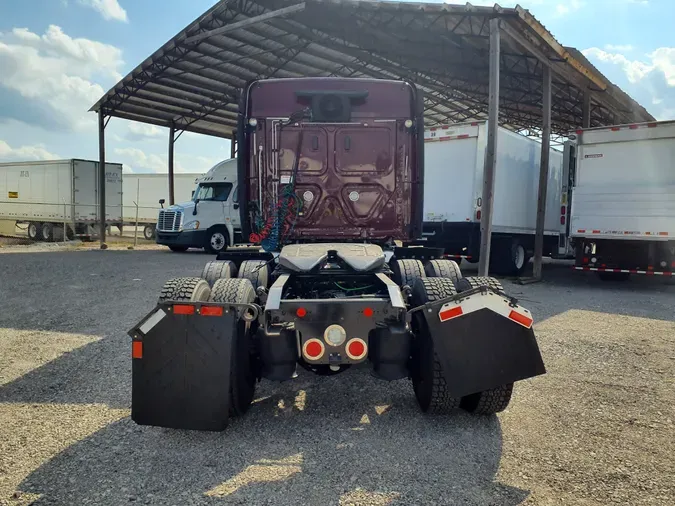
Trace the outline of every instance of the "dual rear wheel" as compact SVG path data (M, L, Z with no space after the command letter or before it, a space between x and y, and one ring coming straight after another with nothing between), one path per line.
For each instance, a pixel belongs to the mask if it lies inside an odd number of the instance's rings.
M230 382L228 395L229 417L239 416L245 414L249 408L254 396L258 373L257 359L251 352L251 334L249 326L242 318L237 318L234 323L235 327L232 333L230 361ZM249 279L224 277L215 280L211 287L205 279L193 277L185 277L169 280L163 287L158 302L173 301L248 304L253 303L255 299L255 292L252 284Z
M475 414L488 415L503 411L509 404L513 388L513 383L508 384L492 389L479 392L459 398L453 397L449 394L444 368L435 349L433 339L422 313L417 311L411 323L415 337L412 348L410 369L414 391L419 405L423 412L444 413L460 408ZM463 278L456 262L449 260L431 260L424 267L424 275L419 276L412 281L411 306L416 307L450 297L462 292L483 286L487 286L499 292L504 292L502 285L497 279L486 277L473 277Z

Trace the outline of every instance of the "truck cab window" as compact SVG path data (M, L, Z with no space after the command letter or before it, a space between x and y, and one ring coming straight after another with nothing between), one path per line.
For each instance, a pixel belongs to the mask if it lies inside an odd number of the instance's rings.
M198 187L195 193L195 199L201 201L219 201L226 202L233 188L233 183L201 183Z

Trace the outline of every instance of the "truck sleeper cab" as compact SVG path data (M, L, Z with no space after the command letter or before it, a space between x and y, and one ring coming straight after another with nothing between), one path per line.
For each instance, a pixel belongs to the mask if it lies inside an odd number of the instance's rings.
M394 241L409 242L421 236L423 103L415 87L404 82L360 79L273 79L251 84L244 91L239 124L239 170L242 228L260 247L255 251L226 250L207 263L200 277L174 278L165 284L157 306L131 330L133 363L132 418L139 424L206 430L223 430L229 417L244 414L253 399L256 382L262 378L279 381L291 380L299 367L320 375L338 374L354 366L367 367L381 380L411 379L419 406L425 412L444 412L459 408L482 415L503 410L510 400L513 382L546 372L532 329L532 314L506 295L498 281L490 278L463 278L456 262L435 258L424 263L413 256L429 254L426 248L395 247Z

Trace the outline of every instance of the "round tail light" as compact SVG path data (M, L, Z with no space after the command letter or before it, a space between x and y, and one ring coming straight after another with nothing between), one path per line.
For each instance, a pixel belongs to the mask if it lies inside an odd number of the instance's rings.
M367 354L368 349L366 342L359 338L355 338L348 341L346 347L346 353L348 357L352 360L360 360L364 358Z
M303 348L303 354L306 359L315 361L321 359L325 352L325 347L323 343L318 339L310 339L304 343Z

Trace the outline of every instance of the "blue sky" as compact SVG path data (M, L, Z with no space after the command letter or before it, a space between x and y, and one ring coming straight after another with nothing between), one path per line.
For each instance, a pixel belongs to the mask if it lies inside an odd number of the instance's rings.
M0 0L0 161L55 158L97 158L96 114L86 112L99 97L140 62L215 2L210 0ZM562 44L577 47L612 81L626 91L660 119L675 119L675 35L672 25L675 14L675 0L520 0L521 4L549 29ZM107 151L109 160L123 162L127 170L142 172L166 172L167 129L112 118L107 131ZM229 156L229 141L185 133L176 144L177 171L203 172L216 162ZM494 1L472 0L473 5L492 5ZM512 7L516 3L503 1L501 6Z

